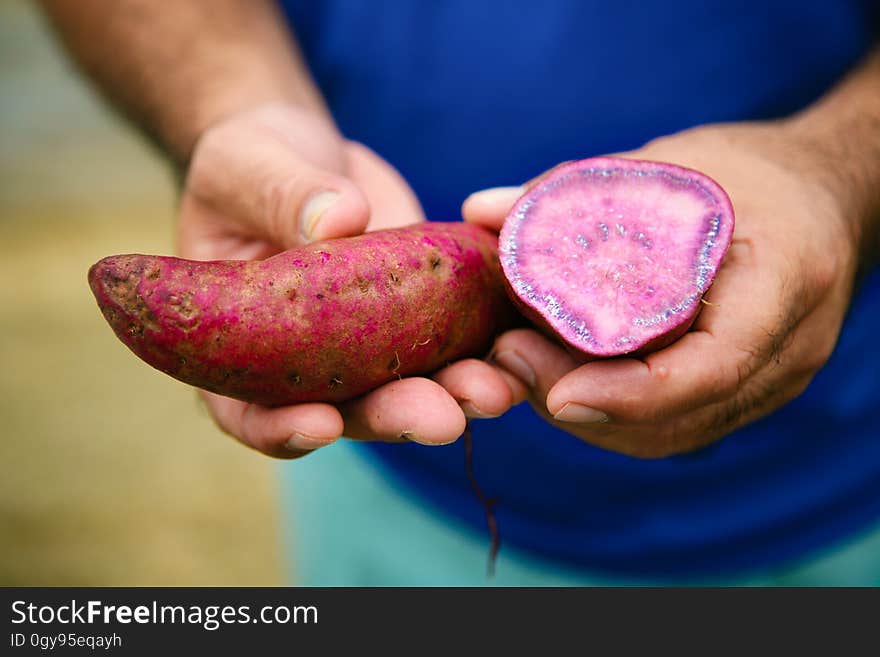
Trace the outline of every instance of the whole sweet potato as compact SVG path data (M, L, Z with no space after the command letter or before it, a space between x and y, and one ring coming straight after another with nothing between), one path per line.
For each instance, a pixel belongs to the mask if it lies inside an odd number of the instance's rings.
M316 401L340 402L358 396L398 377L429 373L456 359L484 354L496 333L507 325L515 313L506 296L498 259L496 237L482 229L464 224L431 223L315 243L260 261L196 261L152 255L119 255L102 259L89 270L89 282L103 314L119 338L146 363L186 383L241 400L269 405Z

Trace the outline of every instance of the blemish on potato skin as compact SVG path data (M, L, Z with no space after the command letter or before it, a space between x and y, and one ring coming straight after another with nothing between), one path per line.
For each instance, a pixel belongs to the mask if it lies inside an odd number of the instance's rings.
M237 367L235 368L228 368L222 371L222 375L225 380L240 380L246 377L251 368L249 367Z
M199 309L193 301L193 294L190 292L184 292L178 295L174 293L168 297L168 306L175 311L175 323L181 330L190 331L198 327L199 323Z

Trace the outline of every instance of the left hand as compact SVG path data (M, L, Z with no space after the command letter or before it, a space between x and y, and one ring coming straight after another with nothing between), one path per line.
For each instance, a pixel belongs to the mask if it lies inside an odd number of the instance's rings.
M194 151L180 205L178 241L180 255L196 260L261 259L315 240L334 238L425 221L424 214L414 193L394 168L377 154L361 144L343 139L328 118L293 105L260 105L221 120L202 134ZM347 438L397 442L408 440L429 445L448 444L464 432L466 417L498 415L509 408L511 392L503 374L478 359L467 359L455 362L436 373L433 378L413 377L395 380L344 404L307 403L268 408L204 391L200 392L212 417L223 430L258 451L278 458L296 458L336 441L343 432Z
M577 362L565 349L532 329L513 330L499 337L493 351L496 363L519 378L534 408L555 426L597 446L637 457L656 458L689 451L706 445L775 410L801 393L833 351L852 292L859 254L859 232L844 210L846 203L836 197L813 176L808 154L785 124L752 124L711 125L660 138L620 157L668 162L699 170L714 178L728 193L734 205L736 220L733 242L709 292L704 307L690 331L672 345L645 357ZM523 188L502 188L472 195L463 206L464 219L498 231L505 216Z

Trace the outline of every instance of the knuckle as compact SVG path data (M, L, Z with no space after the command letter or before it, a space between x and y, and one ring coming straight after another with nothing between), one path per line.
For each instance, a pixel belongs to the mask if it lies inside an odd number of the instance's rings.
M750 358L731 362L727 362L713 369L703 383L704 387L702 398L703 402L707 404L722 402L735 394L752 374L753 366Z
M252 423L244 422L239 431L235 434L233 434L235 438L259 451L264 452L265 448L261 439L262 437L255 432Z
M733 356L721 360L716 368L711 370L705 382L706 392L704 399L706 403L717 403L725 401L735 395L754 375L764 357L759 350L749 346L735 345L728 350Z
M483 374L489 366L484 361L474 358L466 358L453 363L448 367L454 368L463 372L475 374Z
M235 436L239 441L262 453L272 456L277 455L279 444L276 444L269 432L265 422L261 420L256 407L249 405L245 409L242 415L239 429Z
M296 194L299 182L295 177L270 176L268 180L264 182L262 189L262 211L271 235L277 237L286 233L291 224L296 221L297 215L295 206L297 201Z
M492 351L494 353L508 349L512 349L526 341L532 340L535 333L532 329L518 328L506 331L495 340L494 347Z

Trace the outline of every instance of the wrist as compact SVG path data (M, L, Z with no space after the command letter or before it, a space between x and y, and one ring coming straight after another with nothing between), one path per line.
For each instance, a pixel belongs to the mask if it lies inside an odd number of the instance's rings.
M791 145L791 153L797 153L806 173L828 192L852 233L859 252L861 269L865 270L880 262L880 48L877 48L832 91L812 106L780 123Z
M851 142L851 136L840 134L845 130L844 126L834 126L825 121L825 117L805 114L793 117L785 122L783 127L788 145L786 156L787 165L796 171L827 198L836 216L840 218L853 243L858 255L860 269L864 270L876 265L880 256L880 168L871 153L873 146L867 143L865 148Z

